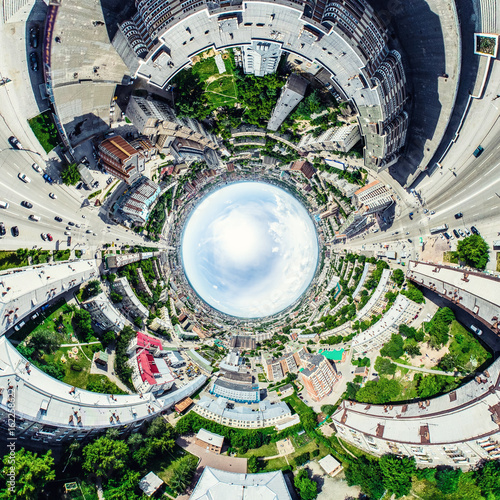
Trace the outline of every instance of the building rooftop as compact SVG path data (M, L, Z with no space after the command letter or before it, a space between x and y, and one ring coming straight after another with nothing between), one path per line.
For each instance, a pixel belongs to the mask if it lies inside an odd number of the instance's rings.
M190 497L190 500L210 500L227 498L231 498L241 500L292 500L281 471L277 471L265 473L250 474L236 473L223 471L206 466L193 492Z
M327 474L331 474L334 471L341 466L340 462L335 459L332 455L326 455L325 457L319 460L318 459L318 463L323 469Z
M151 496L159 489L163 482L156 474L151 471L147 475L143 477L139 483L139 487L147 496Z
M219 435L202 428L198 432L196 437L201 440L207 443L212 444L218 447L222 448L224 439L224 436Z

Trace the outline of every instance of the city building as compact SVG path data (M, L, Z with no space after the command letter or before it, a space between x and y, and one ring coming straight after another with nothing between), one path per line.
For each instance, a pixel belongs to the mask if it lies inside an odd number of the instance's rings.
M443 466L460 467L466 470L472 469L479 463L485 460L496 460L500 458L500 388L500 359L496 361L482 372L478 372L473 380L449 393L428 400L402 404L373 405L344 400L332 417L335 429L340 438L370 454L381 456L387 453L414 457L418 467L432 467Z
M234 403L230 403L227 399L221 397L214 400L203 395L192 410L203 417L214 421L226 426L238 428L256 428L275 427L281 424L286 424L294 420L290 409L286 404L281 402L272 404L267 401L260 401L258 411L246 406L241 406L234 408Z
M121 136L116 135L101 142L98 147L98 152L100 160L107 172L124 181L129 185L138 180L145 170L146 156L135 148Z
M407 278L419 286L424 286L468 312L474 319L483 324L499 336L500 308L497 301L500 296L500 281L498 277L476 271L454 268L437 264L415 261L410 261L408 265Z
M121 305L126 312L132 315L133 318L140 316L145 320L149 315L149 310L140 301L131 287L126 277L116 278L113 285L114 290L123 297Z
M262 352L262 363L267 377L270 382L276 382L285 378L288 373L297 373L300 363L299 353L294 353L290 352L285 354L278 358L274 358L266 352ZM302 347L302 351L308 352L306 347Z
M139 483L139 487L143 492L146 496L150 497L155 494L155 493L164 483L156 474L151 471L145 476L141 479Z
M280 96L273 111L270 119L268 123L268 130L277 131L281 125L289 115L304 97L309 82L302 77L292 72L286 83L282 90Z
M59 296L66 293L92 279L97 279L99 275L97 264L95 260L81 260L69 262L46 264L14 270L1 271L0 276L0 335L4 334L7 330L17 324L21 323L23 319L48 303L53 301Z
M299 371L301 379L308 394L314 401L320 401L332 391L333 387L339 378L333 364L325 357L321 355L314 355L308 354L302 358L302 363L307 367Z
M392 205L394 203L394 199L388 189L378 179L358 189L354 194L354 201L359 210L360 210L366 215L378 212L382 212Z
M185 365L186 363L184 359L178 351L166 351L166 356L169 362L171 367L176 368L180 367Z
M95 438L110 428L114 428L122 435L137 431L146 421L150 421L167 410L178 402L198 391L206 381L206 377L202 375L195 378L179 389L157 398L153 393L118 395L104 394L88 391L68 385L50 376L33 365L14 348L4 335L0 337L0 358L2 362L0 373L0 387L2 394L0 401L0 441L4 443L8 436L15 437L19 447L40 450L52 449L57 450L63 444L75 441L86 442ZM14 396L16 413L16 426L13 430L10 425Z
M204 148L218 149L218 142L215 136L206 130L200 122L194 119L187 117L178 117L173 110L166 102L151 98L146 98L135 96L131 96L126 111L127 116L138 130L142 134L151 138L154 142L159 150L165 153L168 153L168 148L165 144L169 138L188 139ZM165 146L166 151L162 151Z
M322 468L329 476L333 477L339 473L343 470L341 463L336 460L333 456L329 454L324 457L317 462Z
M161 340L138 331L136 338L132 340L128 349L127 353L131 356L128 362L132 369L132 382L137 392L142 394L151 392L157 396L169 390L173 385L175 378L164 355L163 348Z
M265 473L245 474L223 471L206 466L203 471L190 497L190 500L206 500L228 498L248 499L291 500L291 496L285 481L282 471L276 471Z
M111 330L117 333L121 331L125 325L126 321L122 314L114 307L105 293L101 293L82 305L91 314L92 320L102 331L106 331Z
M114 206L114 210L120 213L126 218L139 225L144 225L147 221L152 208L154 204L160 195L161 191L160 186L146 177L142 177L137 180L125 194L121 196Z
M223 380L221 378L217 378L213 383L209 391L212 394L218 397L222 397L238 403L258 403L260 400L260 390L258 384L250 384L234 383Z
M153 294L146 281L144 277L142 269L139 266L136 271L137 273L138 280L137 285L138 290L144 293L150 297L152 298Z
M240 367L240 359L239 355L237 351L231 351L219 364L219 369L227 371L238 372Z
M303 151L314 151L318 152L327 151L339 151L347 153L361 140L361 136L358 124L353 124L347 125L340 127L332 127L316 137L312 134L304 134L301 138L298 145Z
M154 257L159 254L156 252L136 252L138 253L120 254L114 254L106 256L106 263L108 268L119 268L129 264Z
M211 452L218 454L220 454L222 450L224 440L223 436L213 433L202 428L198 432L196 436L195 443L199 446Z
M291 171L298 171L302 173L307 179L311 179L314 175L316 172L316 170L311 163L310 163L306 160L295 160L297 161L293 162L290 168Z
M243 66L245 74L252 74L256 76L263 76L274 73L278 66L282 52L280 44L272 42L253 40L251 45L246 45L242 47L243 57Z

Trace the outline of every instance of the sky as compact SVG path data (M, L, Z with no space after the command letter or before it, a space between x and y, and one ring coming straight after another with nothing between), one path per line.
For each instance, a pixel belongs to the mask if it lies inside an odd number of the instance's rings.
M272 315L286 308L303 294L314 276L318 260L318 245L315 227L304 206L289 193L272 185L260 182L242 182L227 185L208 195L193 211L184 228L181 253L185 273L191 285L200 297L214 308L229 315L245 318L256 318Z

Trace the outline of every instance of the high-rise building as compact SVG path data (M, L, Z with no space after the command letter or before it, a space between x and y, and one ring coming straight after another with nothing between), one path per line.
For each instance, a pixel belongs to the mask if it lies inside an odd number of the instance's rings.
M380 181L376 180L361 188L354 193L354 199L359 208L366 215L385 210L394 203L394 201L388 189Z
M308 84L308 81L296 74L292 73L283 88L281 94L273 111L270 119L268 123L268 129L275 131L278 129L287 117L305 96L305 92Z
M361 140L361 136L358 124L351 124L340 127L333 127L327 130L317 137L314 137L313 134L305 134L301 139L299 143L299 147L306 151L323 151L327 150L332 151L337 151L348 152Z
M256 76L264 76L275 72L279 64L281 53L281 45L277 43L262 41L256 41L254 40L250 46L243 46L243 62L244 72L247 74L252 74Z
M121 136L114 136L101 142L98 148L99 152L99 156L102 163L107 172L118 178L123 180L129 184L133 184L141 175L145 168L146 157L143 153L135 148Z
M300 372L301 377L309 396L315 401L319 401L332 392L333 385L337 382L338 378L336 371L333 365L326 357L319 355L308 355L308 356L304 363L308 366Z
M314 175L316 172L316 170L311 163L310 163L306 160L297 160L291 165L290 170L295 171L300 171L307 179L311 179Z

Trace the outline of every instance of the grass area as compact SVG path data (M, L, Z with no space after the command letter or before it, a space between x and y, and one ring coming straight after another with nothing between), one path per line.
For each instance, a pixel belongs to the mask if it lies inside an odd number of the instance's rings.
M32 257L33 263L33 264L37 265L38 264L43 264L48 262L51 255L51 251L47 250L40 250Z
M191 455L176 444L172 451L167 455L160 455L158 460L154 461L154 466L151 470L166 483L168 483L172 476L173 472L172 470L176 459L180 458L186 455Z
M88 198L89 200L101 194L102 193L102 189L99 190L94 192L89 195Z
M68 249L64 250L59 250L54 252L54 260L57 261L61 261L68 260L70 257L71 251Z
M276 443L270 443L257 448L248 450L245 454L238 454L238 457L246 458L250 458L252 456L260 457L264 457L273 456L278 454L277 446Z
M300 415L302 413L309 412L310 410L308 406L307 406L295 393L290 396L283 398L283 401L290 405L295 411L297 413Z
M6 251L0 251L0 270L2 270L19 267L28 266L28 260L27 256L19 257L17 256L16 252Z
M264 374L260 373L258 373L258 380L259 382L263 382L263 383L267 382L267 380Z
M444 262L457 264L459 263L458 258L458 256L457 252L452 251L448 251L443 253L443 260Z
M49 152L59 144L56 127L52 120L50 111L47 111L27 121L29 124L33 132L44 149L47 154Z
M76 353L77 359L69 357L69 352L74 348L68 347L62 347L52 354L44 354L43 358L48 364L55 365L59 364L64 367L65 373L64 377L62 381L73 386L85 389L87 385L90 372L91 361L90 361L84 356L80 350Z
M452 338L449 348L450 352L456 356L458 368L462 368L470 372L474 371L477 367L482 365L491 355L482 345L476 337L472 334L462 325L458 321L454 320L451 325L450 331L450 335Z

